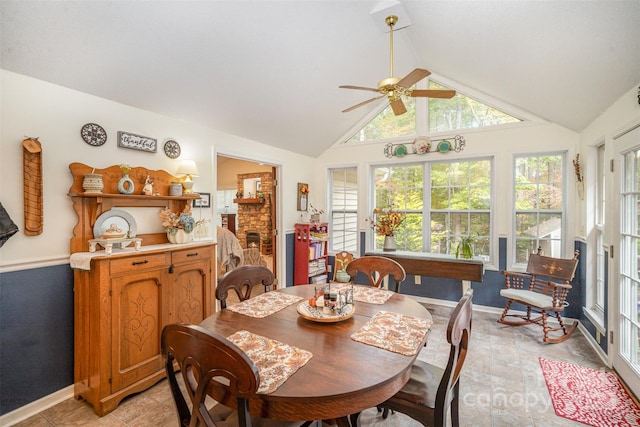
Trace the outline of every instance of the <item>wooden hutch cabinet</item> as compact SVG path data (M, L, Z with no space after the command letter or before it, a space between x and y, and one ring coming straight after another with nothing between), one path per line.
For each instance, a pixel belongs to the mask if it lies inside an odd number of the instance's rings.
M114 251L110 256L103 251L88 254L88 240L93 238L93 227L99 215L115 207L168 207L175 212L180 211L198 195L168 196L168 187L173 177L164 171L152 171L141 168L133 168L129 176L152 177L159 194L155 196L117 194L117 181L122 173L117 165L93 173L103 174L105 187L102 194L84 194L82 188L83 175L91 172L93 168L75 162L69 166L75 181L69 192L79 220L71 240L71 254L90 257L89 267L74 269L74 347L74 395L89 402L100 417L113 410L124 397L147 388L165 377L160 344L161 330L166 324L178 322L198 323L215 311L215 243L199 242L180 245L169 245L165 233L139 235L143 245L139 250Z

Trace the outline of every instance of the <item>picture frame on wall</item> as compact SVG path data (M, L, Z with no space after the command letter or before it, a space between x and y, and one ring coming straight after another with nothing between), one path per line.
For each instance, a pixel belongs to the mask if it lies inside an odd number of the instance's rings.
M193 200L193 207L203 207L207 208L211 206L210 201L210 193L199 193L199 194L201 198Z

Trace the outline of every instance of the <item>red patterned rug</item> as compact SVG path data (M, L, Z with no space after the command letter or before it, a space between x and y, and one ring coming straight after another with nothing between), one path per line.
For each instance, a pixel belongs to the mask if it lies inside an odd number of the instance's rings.
M564 362L545 359L540 356L539 360L555 411L557 415L578 422L595 427L624 426L640 426L640 409L622 385L614 373L579 366Z

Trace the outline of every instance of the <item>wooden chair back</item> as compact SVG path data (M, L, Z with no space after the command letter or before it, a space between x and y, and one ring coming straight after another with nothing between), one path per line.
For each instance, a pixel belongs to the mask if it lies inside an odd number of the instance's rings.
M541 275L553 279L568 282L573 279L578 262L579 251L574 251L574 257L570 259L559 258L555 258L542 255L541 247L539 248L537 253L530 254L526 271L531 274Z
M258 369L243 351L224 337L195 325L179 324L171 324L164 327L161 338L162 352L165 359L165 367L171 391L177 406L180 425L194 427L198 425L217 426L205 404L209 387L223 387L220 380L225 382L224 390L233 398L237 398L238 406L237 410L239 426L251 425L247 400L255 394L259 383ZM174 367L174 360L178 364L193 411L191 411L178 384Z
M526 272L531 275L531 280L529 290L540 293L549 295L555 290L548 285L548 281L560 282L565 285L570 289L570 281L573 279L578 263L579 250L574 252L574 257L570 259L559 258L555 258L542 255L541 247L537 252L530 254L527 266Z
M267 292L271 289L275 279L272 271L263 266L251 265L246 265L233 270L227 273L219 280L216 290L216 298L220 301L222 310L227 307L226 301L230 291L234 291L240 301L244 301L250 298L254 287L260 285L264 286L264 291Z
M346 271L351 277L353 281L357 273L362 273L366 275L371 286L380 288L385 277L390 276L394 278L396 283L394 291L398 292L400 282L404 281L406 277L406 273L403 267L397 262L389 258L377 256L366 256L355 259L347 265Z
M469 289L462 297L451 314L447 328L447 340L450 345L450 351L449 358L437 391L435 407L435 414L436 424L439 425L438 420L446 421L448 412L452 401L456 400L455 414L452 415L453 421L458 419L458 410L457 403L459 400L459 380L461 371L467 355L472 323L472 305L473 289Z
M335 278L335 272L342 270L346 270L347 265L352 262L353 258L354 258L352 253L345 251L341 251L335 255L334 262L334 280Z
M467 355L471 331L472 317L472 304L473 290L469 289L462 297L451 314L448 322L446 335L450 348L449 356L446 366L442 369L419 359L414 362L411 371L411 377L399 392L379 405L378 408L384 410L383 419L387 416L389 410L401 412L426 426L446 427L448 425L459 427L460 374ZM446 421L451 414L451 422Z

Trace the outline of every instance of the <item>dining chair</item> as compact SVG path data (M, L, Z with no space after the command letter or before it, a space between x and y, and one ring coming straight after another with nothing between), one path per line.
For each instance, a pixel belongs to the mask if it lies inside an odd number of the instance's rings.
M226 301L230 291L234 291L240 301L244 301L250 298L253 288L260 285L264 287L264 292L270 291L275 280L273 272L264 266L250 265L246 265L233 270L227 273L219 280L216 290L216 297L220 302L222 310L227 307Z
M345 271L351 276L351 280L353 281L358 272L366 275L371 286L380 288L385 277L392 276L395 281L395 292L399 292L400 283L405 280L406 276L405 270L399 263L392 259L378 256L366 256L355 259L348 264Z
M309 426L311 422L295 421L282 421L262 418L250 415L249 400L255 395L259 385L259 375L257 367L241 349L224 337L199 326L181 323L167 325L162 329L161 344L169 386L177 408L180 426L230 427L234 426L247 427L253 426L272 427ZM235 410L217 402L213 404L212 398L207 399L210 388L221 388L233 400L238 402ZM181 372L185 390L191 405L188 404L178 382L174 362L178 365Z
M563 321L561 313L569 304L566 300L569 291L572 287L570 283L574 276L578 261L579 251L575 250L573 258L569 259L549 257L542 255L542 251L539 247L537 253L530 253L526 273L504 271L506 288L500 290L500 295L508 300L498 323L514 326L533 324L541 324L543 331L543 341L549 343L559 343L568 339L577 327L577 320L567 327ZM526 306L526 313L510 311L514 302ZM551 327L548 322L549 315L554 315L558 323L558 327ZM540 315L532 318L532 313ZM511 320L507 318L515 318L519 320Z
M399 392L378 406L385 411L383 418L387 415L389 410L396 411L407 415L425 426L446 426L449 412L451 416L451 427L459 427L459 409L460 375L467 353L470 337L472 318L472 305L473 289L469 289L462 297L451 314L447 328L447 340L450 345L450 349L448 361L444 369L416 359L411 369L411 377Z

